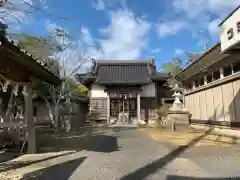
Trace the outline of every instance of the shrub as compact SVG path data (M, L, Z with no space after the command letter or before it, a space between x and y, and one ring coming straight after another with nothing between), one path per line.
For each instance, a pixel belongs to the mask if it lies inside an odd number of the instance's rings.
M163 123L163 122L167 115L170 105L166 104L163 104L158 110L157 108L158 120L159 126L164 124Z

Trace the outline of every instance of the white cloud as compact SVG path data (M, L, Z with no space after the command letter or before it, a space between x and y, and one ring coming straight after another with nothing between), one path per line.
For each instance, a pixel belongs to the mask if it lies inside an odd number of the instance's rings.
M40 6L46 8L47 8L47 0L8 0L0 9L0 20L7 24L8 26L8 32L15 32L20 30L22 26L26 25L33 17L34 12L35 12L39 5Z
M180 21L173 21L171 22L166 22L157 24L156 27L157 33L160 38L162 38L168 36L173 35L177 33L183 29L188 27L188 24L186 22Z
M151 25L150 23L142 18L136 17L131 11L124 9L120 9L114 12L112 11L108 13L109 17L110 23L106 28L98 30L103 36L99 39L95 41L88 28L82 27L80 31L80 35L76 38L76 42L77 46L74 48L67 49L65 53L59 54L58 58L62 61L71 55L71 58L68 62L69 69L74 69L79 62L79 60L82 60L84 68L88 67L91 62L86 60L90 57L97 59L114 60L122 60L137 59L141 56L141 51L145 48L147 48L148 42L148 36ZM47 20L46 24L46 28L50 31L60 26Z
M156 49L152 49L151 52L153 53L157 53L161 52L161 48L154 48Z
M239 1L240 0L228 0L230 1L222 0L173 0L172 3L172 4L176 11L181 12L181 11L185 13L186 13L189 18L198 18L198 14L199 15L202 13L211 13L216 15L220 17L223 16L225 16L232 11L240 4Z
M208 28L209 33L213 39L214 38L219 37L219 26L218 26L221 21L221 19L217 19L213 20L209 23Z
M29 11L31 10L30 6L28 5L33 5L33 1L31 0L26 0L22 1L18 0L10 0L12 1L7 1L0 9L0 20L1 20L8 25L8 31L16 31L20 29L21 25L25 24L28 22L30 15Z
M95 44L94 43L93 38L92 38L90 33L88 29L89 28L83 27L81 29L81 38L82 42L86 44L91 46Z
M100 30L103 36L98 42L98 44L86 43L86 39L92 40L89 32L83 31L81 33L81 40L80 38L82 49L82 55L85 57L91 56L97 59L111 59L118 60L131 59L135 59L139 58L141 54L141 50L147 46L147 39L149 31L151 26L149 22L143 19L135 17L131 11L121 9L114 12L109 12L110 24L105 28Z
M49 33L53 32L56 28L60 28L61 27L56 24L56 23L49 21L51 20L46 20L46 24L45 22L46 29Z
M182 49L178 48L176 49L175 50L175 55L179 56L180 55L184 54L184 51Z
M133 13L127 10L117 10L119 11L109 13L110 17L111 23L104 31L105 38L101 42L101 48L103 52L103 59L135 59L139 57L141 52L141 49L147 46L147 36L151 26L149 22L140 18L135 17Z
M48 2L49 4L48 0L39 0L40 3L44 9L47 9L48 7Z
M208 11L210 11L210 12L218 14L221 18L221 16L225 16L227 15L231 12L238 6L240 5L240 4L239 0L208 0Z
M126 8L126 5L125 0L94 0L92 4L93 8L95 8L95 9L100 11L107 10L110 8L114 7L115 6L119 8L119 7L124 8Z
M178 18L180 18L184 21L189 23L190 24L194 24L191 29L192 29L193 36L198 37L204 37L207 33L213 39L218 39L218 28L217 26L219 22L220 22L240 4L239 0L228 0L230 1L222 0L174 0L172 1L173 13L178 14ZM211 18L214 17L214 19Z
M93 2L93 7L97 10L105 10L106 7L104 2L102 1L104 0L95 0L97 1Z
M203 11L204 11L205 5L206 7L207 0L173 0L172 3L172 4L174 8L177 12L183 12L190 18L194 18Z

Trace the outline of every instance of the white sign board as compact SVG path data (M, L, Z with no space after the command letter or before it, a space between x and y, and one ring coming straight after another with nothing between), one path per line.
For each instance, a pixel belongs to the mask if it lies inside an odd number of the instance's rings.
M240 8L239 8L231 15L219 26L220 30L220 35L221 47L221 51L224 51L228 49L233 46L239 42L240 42Z

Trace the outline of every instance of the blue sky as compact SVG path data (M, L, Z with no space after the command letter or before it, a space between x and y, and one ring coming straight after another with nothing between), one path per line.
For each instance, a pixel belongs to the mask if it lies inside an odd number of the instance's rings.
M11 24L9 31L13 32L26 32L31 34L45 36L58 27L63 28L69 35L69 41L74 41L77 46L66 53L74 54L82 58L91 57L98 59L114 59L119 60L140 59L147 59L154 57L159 70L163 63L170 61L176 56L184 60L186 59L185 52L194 52L198 53L204 51L204 47L206 43L210 47L219 41L218 26L222 19L240 4L239 0L150 0L146 1L142 0L49 0L12 0L13 4L19 7L19 12L14 12L17 17L24 19L21 23L17 22L11 17L4 17L5 21ZM32 9L25 3L27 2L37 7L42 11L34 10L30 10L34 13L24 15L20 10ZM67 20L60 19L62 16L70 18ZM78 58L71 63L75 66Z

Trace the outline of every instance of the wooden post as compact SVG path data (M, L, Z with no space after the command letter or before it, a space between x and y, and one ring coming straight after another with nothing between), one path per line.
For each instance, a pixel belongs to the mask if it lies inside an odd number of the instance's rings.
M204 85L208 84L207 83L207 76L205 74L204 79Z
M27 95L24 96L25 100L25 115L27 127L27 135L28 149L28 153L33 154L37 152L36 147L36 137L34 124L33 119L33 114L32 97L32 87L28 86L27 89Z
M140 116L140 93L137 93L137 125L139 122L141 117Z
M224 77L224 69L222 68L219 69L220 73L220 79L223 79Z
M110 96L108 93L107 100L107 124L110 124Z

